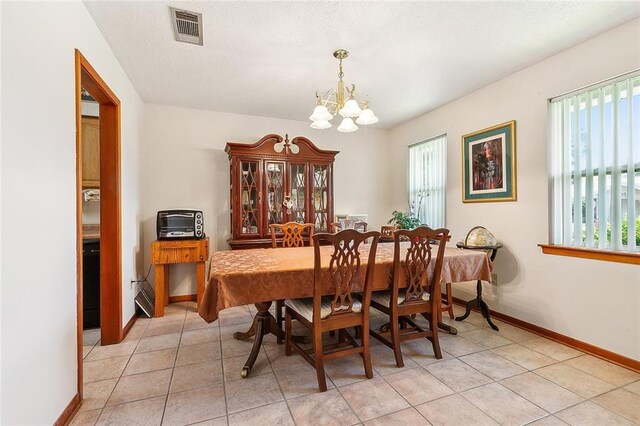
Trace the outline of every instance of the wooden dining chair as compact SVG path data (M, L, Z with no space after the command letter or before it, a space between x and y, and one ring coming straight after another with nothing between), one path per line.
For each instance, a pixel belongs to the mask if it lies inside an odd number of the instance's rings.
M304 232L308 229L308 237L309 245L311 245L315 226L311 223L307 223L303 224L295 222L288 222L284 224L270 224L269 226L271 234L272 246L273 248L277 248L277 233L280 229L283 235L281 241L281 247L285 248L296 247L303 247L305 244ZM276 313L276 320L278 325L282 330L283 316L282 312L284 305L284 300L278 300L275 307ZM279 344L283 343L281 337L277 337L277 343Z
M327 390L324 368L324 360L355 354L359 354L363 359L366 378L373 378L369 347L369 312L371 292L371 283L379 234L377 231L362 233L352 229L348 229L335 234L320 233L313 236L314 246L314 286L312 298L298 299L286 299L285 304L285 355L290 356L293 349L316 369L318 383L321 393ZM305 350L292 340L292 319L295 319L312 331L313 347ZM338 343L323 346L322 333L337 330ZM321 245L328 242L332 250L327 267L323 268L323 262L321 258ZM360 248L367 238L372 238L372 243L368 248L367 267L363 264ZM360 345L345 329L353 327L360 328ZM355 297L357 291L362 291L361 297Z
M441 359L442 355L438 338L438 314L441 302L441 277L445 248L449 230L441 228L433 230L427 227L419 227L412 230L398 230L394 232L394 255L391 291L372 292L371 307L388 314L390 319L389 330L385 332L370 330L371 335L386 345L393 349L397 366L404 367L400 341L425 337L431 341L436 358ZM429 323L429 330L425 330L416 324L411 316L420 313ZM401 247L401 239L405 240ZM404 249L406 243L408 248Z

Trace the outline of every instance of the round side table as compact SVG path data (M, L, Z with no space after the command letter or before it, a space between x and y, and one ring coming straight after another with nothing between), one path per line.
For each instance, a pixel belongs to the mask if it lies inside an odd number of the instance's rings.
M492 329L499 331L499 329L491 320L489 307L483 299L482 294L482 281L477 279L477 297L467 302L466 306L466 310L464 314L455 318L456 321L464 321L470 314L472 309L476 307L479 308L483 316ZM459 242L455 245L459 248L473 250L479 250L487 252L489 256L490 263L493 263L498 251L503 245L499 244L487 246L468 246L461 242Z

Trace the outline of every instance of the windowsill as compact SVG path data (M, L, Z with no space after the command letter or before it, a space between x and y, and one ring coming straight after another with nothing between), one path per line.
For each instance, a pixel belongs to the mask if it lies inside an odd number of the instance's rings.
M591 259L614 262L632 264L640 264L640 253L635 253L603 250L580 248L570 246L546 244L538 244L538 246L542 248L542 252L546 254L584 258Z

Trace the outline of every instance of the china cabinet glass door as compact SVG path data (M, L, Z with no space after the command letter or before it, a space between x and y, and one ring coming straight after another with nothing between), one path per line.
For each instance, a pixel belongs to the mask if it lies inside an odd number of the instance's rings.
M290 164L289 173L289 193L290 201L287 213L288 213L288 220L300 223L306 223L306 200L305 193L307 184L306 179L306 164Z
M271 162L267 161L265 164L265 173L266 201L265 205L266 209L266 218L265 235L270 235L269 224L281 224L285 222L283 207L284 181L285 164L282 162Z
M328 194L329 181L328 174L328 166L324 165L313 165L312 172L313 185L312 190L312 199L313 215L312 219L315 226L315 231L327 231L329 227Z
M259 163L256 161L240 161L240 177L241 197L240 201L241 223L240 225L242 234L259 234L259 228Z

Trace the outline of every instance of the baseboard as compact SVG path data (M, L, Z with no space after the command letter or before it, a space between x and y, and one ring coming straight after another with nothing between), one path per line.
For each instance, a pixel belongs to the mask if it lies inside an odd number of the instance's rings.
M606 360L621 366L635 371L640 373L640 361L630 358L573 338L551 330L547 329L490 309L491 316L510 324L525 330L587 353ZM453 302L459 305L466 306L466 301L453 296ZM475 307L473 311L479 311Z
M197 300L197 296L196 294L193 294L189 295L169 296L169 303L175 303L189 301L195 301Z
M55 422L53 426L65 426L70 423L71 420L81 406L81 402L79 393L76 393L70 402Z
M123 340L126 338L129 332L137 320L139 318L135 312L134 314L127 323L123 329Z

